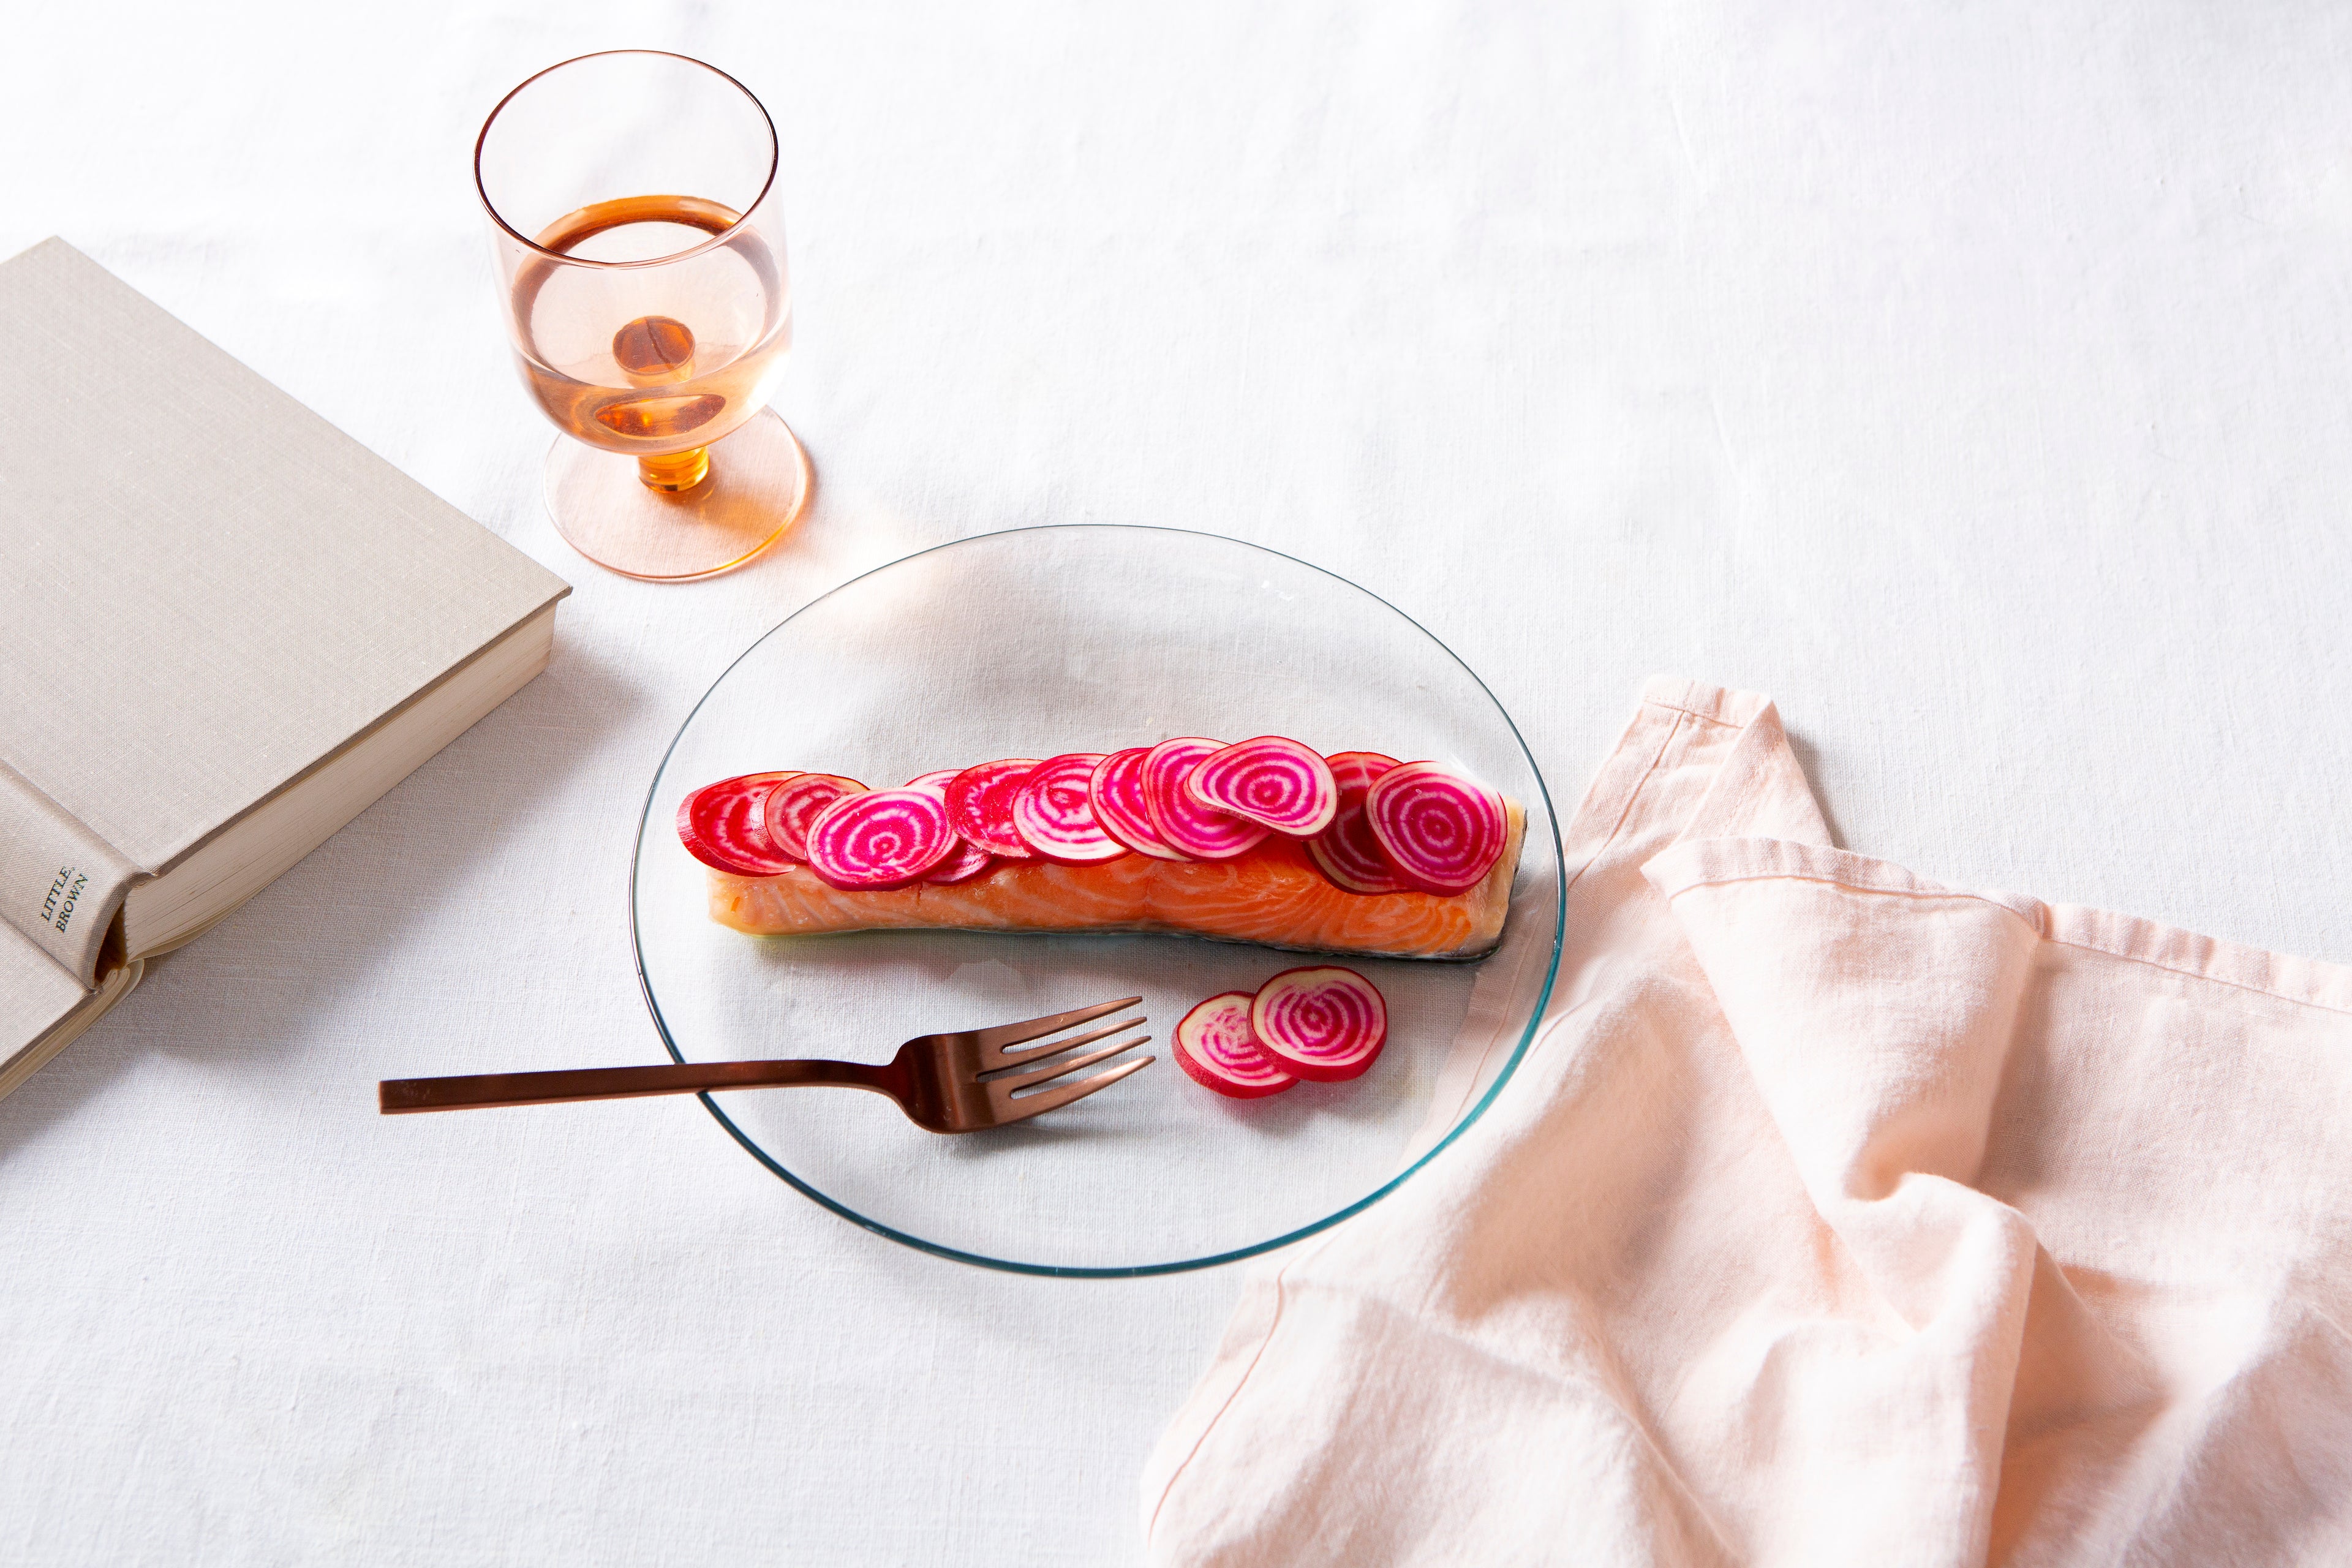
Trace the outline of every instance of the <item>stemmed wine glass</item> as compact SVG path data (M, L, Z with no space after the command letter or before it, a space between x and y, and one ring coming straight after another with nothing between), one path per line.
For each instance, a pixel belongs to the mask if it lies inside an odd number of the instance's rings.
M491 112L476 143L475 177L490 225L517 363L528 388L560 431L545 464L546 501L559 532L590 561L638 579L679 580L707 576L744 563L796 521L812 486L807 457L788 426L770 408L793 336L790 285L775 181L780 150L769 113L740 81L704 63L665 51L625 50L587 55L547 68L516 87Z

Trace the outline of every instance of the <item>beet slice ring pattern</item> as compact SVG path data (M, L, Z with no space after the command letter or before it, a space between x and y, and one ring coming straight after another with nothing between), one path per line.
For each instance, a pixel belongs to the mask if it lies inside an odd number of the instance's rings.
M1365 1071L1381 1052L1386 1037L1387 1019L1384 999L1369 980L1351 970L1335 965L1286 970L1262 984L1251 1005L1250 1027L1258 1044L1296 1078L1318 1081L1335 1081L1355 1078Z
M1089 784L1096 768L1104 759L1103 753L1066 753L1038 763L1015 795L1011 808L1013 824L1022 839L1039 857L1059 864L1076 866L1100 864L1127 855L1129 847L1106 831L1096 816L1089 800Z
M1339 789L1339 805L1330 825L1306 843L1307 853L1327 878L1342 890L1367 895L1412 890L1412 884L1402 879L1371 829L1364 804L1373 782L1401 764L1394 758L1369 751L1337 753L1327 759Z
M1202 760L1225 749L1223 742L1199 737L1184 737L1163 742L1148 752L1141 772L1149 816L1160 839L1194 859L1226 859L1244 854L1262 841L1271 830L1262 825L1201 804L1183 787L1192 772Z
M950 885L971 880L988 869L996 858L992 853L959 836L949 854L919 879L927 883ZM945 805L947 785L961 774L961 770L949 769L924 773L899 787L933 794Z
M996 863L997 858L986 849L958 837L949 855L923 875L920 880L929 884L951 885L970 881L984 873Z
M1414 762L1387 771L1373 784L1367 796L1366 810L1373 833L1402 879L1423 890L1449 897L1477 886L1500 857L1508 833L1503 800L1495 793L1427 762Z
M963 770L947 784L946 802L953 831L969 842L1006 858L1028 860L1035 854L1021 837L1012 819L1012 803L1028 776L1039 764L1038 759L1013 758L992 761Z
M768 840L777 853L803 862L809 858L806 836L816 816L842 795L866 793L867 786L845 776L804 772L784 779L771 791L763 807L763 824Z
M1181 1068L1195 1081L1217 1093L1237 1099L1263 1098L1294 1087L1299 1080L1256 1041L1249 1026L1253 998L1250 993L1236 991L1211 997L1192 1008L1177 1026L1172 1037L1175 1056Z
M1150 820L1143 783L1143 764L1151 748L1139 746L1108 754L1097 766L1088 784L1089 805L1103 829L1131 849L1151 858L1171 861L1185 861L1192 858L1163 840Z
M772 845L764 827L764 806L773 787L799 774L787 771L740 775L707 785L688 795L679 806L676 824L682 844L696 859L715 869L745 876L774 876L788 870L798 862L779 853Z
M919 775L899 787L905 789L916 789L937 795L944 804L947 785L963 771L957 768L928 772Z
M941 798L927 790L860 791L839 795L818 814L806 831L810 868L829 885L849 890L896 888L918 879L952 852L958 843Z
M1323 756L1299 742L1278 736L1261 736L1228 746L1202 759L1185 780L1184 787L1195 803L1250 820L1291 837L1308 837L1328 826L1338 807L1339 788Z

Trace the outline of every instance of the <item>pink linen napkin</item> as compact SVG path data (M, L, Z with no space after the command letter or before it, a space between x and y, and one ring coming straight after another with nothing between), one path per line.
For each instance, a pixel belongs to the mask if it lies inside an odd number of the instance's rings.
M1141 1499L1152 1563L1234 1564L2352 1563L2352 970L2266 953L2092 910L1947 888L1833 847L1770 705L1759 696L1655 680L1568 828L1569 934L1553 1016L1504 1093L1464 1139L1386 1201L1253 1279L1213 1366L1153 1455Z

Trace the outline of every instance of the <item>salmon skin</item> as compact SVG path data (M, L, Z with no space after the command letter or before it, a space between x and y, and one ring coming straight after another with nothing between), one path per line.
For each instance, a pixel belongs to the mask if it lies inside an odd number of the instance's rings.
M813 935L882 930L953 930L1009 932L1156 932L1236 942L1314 952L1446 960L1483 959L1499 944L1525 830L1524 811L1507 799L1505 850L1477 887L1453 897L1414 892L1360 895L1339 889L1323 875L1297 841L1274 836L1238 858L1223 861L1171 862L1134 854L1092 867L1003 859L979 878L957 885L917 884L884 891L833 889L803 865L772 878L709 871L709 913L720 924L753 935Z

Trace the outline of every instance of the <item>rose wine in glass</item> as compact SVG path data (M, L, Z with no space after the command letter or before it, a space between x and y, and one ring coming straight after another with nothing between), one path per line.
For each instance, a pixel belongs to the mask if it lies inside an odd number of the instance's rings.
M656 581L701 577L742 564L795 521L811 486L806 457L791 432L769 408L793 339L790 281L773 187L778 149L766 111L733 79L702 63L655 51L614 51L565 62L526 81L494 110L477 146L477 178L490 217L516 360L526 386L561 433L545 468L548 506L558 529L581 553L619 573Z

